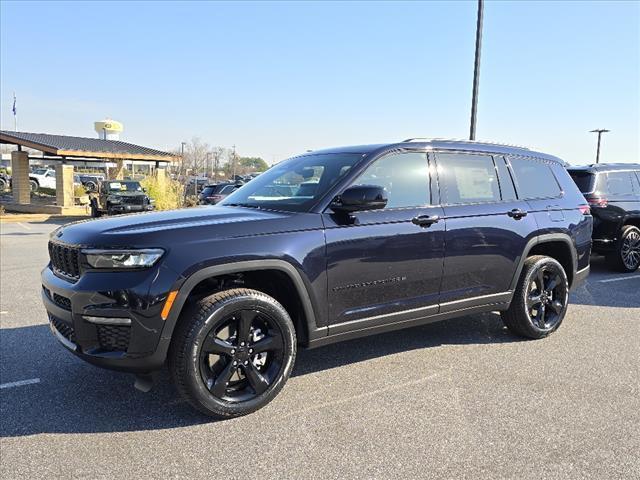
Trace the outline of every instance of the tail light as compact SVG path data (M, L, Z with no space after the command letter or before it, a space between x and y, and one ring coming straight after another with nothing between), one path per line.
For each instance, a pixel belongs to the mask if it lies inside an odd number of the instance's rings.
M595 207L607 207L608 203L608 199L605 197L593 197L588 199L588 202L590 206Z
M591 211L590 207L587 205L583 205L579 206L579 209L583 215L590 215Z

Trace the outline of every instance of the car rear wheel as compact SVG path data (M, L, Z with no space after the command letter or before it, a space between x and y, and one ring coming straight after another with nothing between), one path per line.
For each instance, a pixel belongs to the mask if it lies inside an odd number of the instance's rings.
M183 312L173 337L169 357L169 366L173 380L179 392L193 407L207 415L226 418L245 415L261 408L273 399L283 387L290 375L296 355L296 339L293 324L286 310L273 298L261 292L247 289L234 289L216 293L197 302Z
M39 188L39 183L35 180L31 179L29 183L30 183L30 188L31 192L37 192Z
M640 230L637 226L627 225L622 228L620 237L615 252L608 256L607 260L613 267L622 272L628 273L636 271L640 266Z
M527 258L525 263L509 309L501 313L502 320L512 333L529 338L536 339L546 337L557 329L562 322L567 311L569 286L565 270L559 262L550 257L538 255Z

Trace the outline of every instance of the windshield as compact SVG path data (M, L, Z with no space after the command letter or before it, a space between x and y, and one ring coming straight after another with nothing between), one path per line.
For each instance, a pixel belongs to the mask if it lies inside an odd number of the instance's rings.
M569 171L570 175L577 186L582 193L589 193L593 191L594 175L588 172L576 171Z
M114 181L112 182L108 182L106 186L106 190L110 192L141 192L142 188L139 182L123 181Z
M48 169L44 168L34 169L33 173L39 175L43 175L47 173Z
M346 153L337 153L333 154L311 154L293 158L282 162L274 166L230 195L220 204L231 206L236 205L290 211L306 211L320 199L358 160L362 158L362 154Z

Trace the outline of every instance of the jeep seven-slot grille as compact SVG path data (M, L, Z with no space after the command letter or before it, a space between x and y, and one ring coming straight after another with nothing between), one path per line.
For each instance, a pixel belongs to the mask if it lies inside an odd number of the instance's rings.
M79 253L79 248L71 247L56 243L50 241L48 246L51 263L55 271L63 275L72 279L78 279L80 276Z
M128 349L130 338L130 326L104 325L97 325L97 335L99 344L102 349L110 351L120 351L124 352Z
M56 317L52 315L49 315L50 321L56 330L64 337L71 342L75 343L75 337L74 328Z
M121 197L121 199L122 204L139 205L144 205L146 200L144 196L135 196L127 197L129 196L125 196Z

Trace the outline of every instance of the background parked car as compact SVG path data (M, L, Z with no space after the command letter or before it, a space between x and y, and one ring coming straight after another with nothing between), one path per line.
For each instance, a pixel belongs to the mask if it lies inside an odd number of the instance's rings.
M3 192L7 190L11 185L11 177L5 173L0 173L0 192Z
M234 191L243 185L239 183L225 183L227 182L205 186L199 196L199 204L204 205L213 205L217 203Z
M111 180L99 182L97 194L91 198L91 211L92 217L99 217L104 213L111 215L122 213L140 212L149 211L154 209L153 200L149 198L142 186L137 181L121 180Z
M594 220L593 235L593 251L606 256L608 262L615 268L623 272L634 272L640 267L640 164L593 164L588 166L567 168L569 173L589 203Z
M105 176L98 174L77 174L78 178L80 182L85 188L88 192L92 192L97 190L99 183L105 180Z

